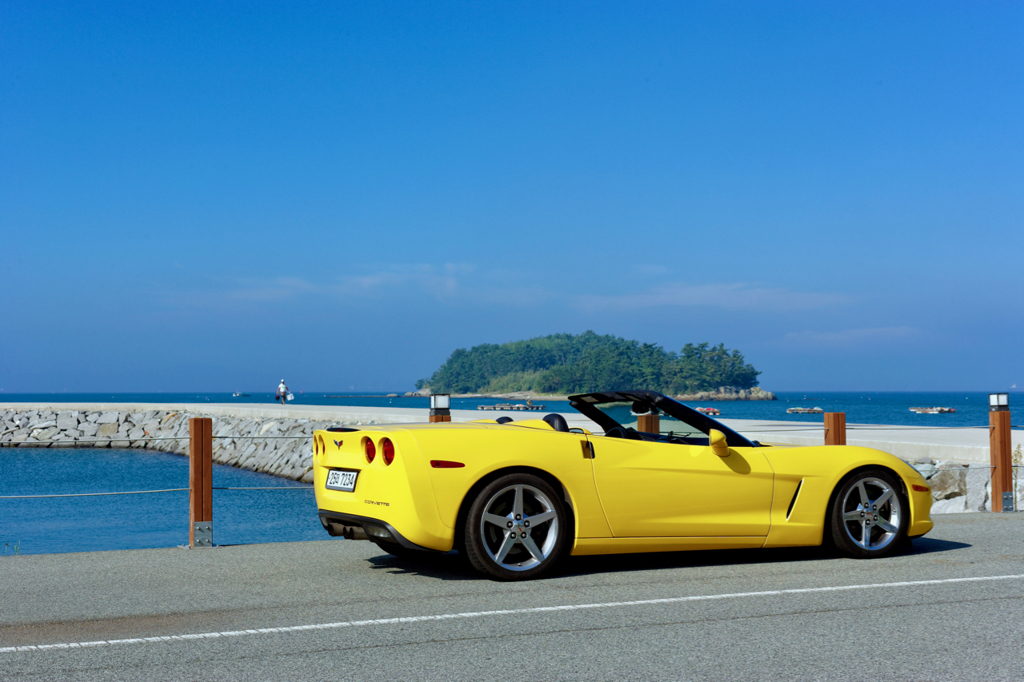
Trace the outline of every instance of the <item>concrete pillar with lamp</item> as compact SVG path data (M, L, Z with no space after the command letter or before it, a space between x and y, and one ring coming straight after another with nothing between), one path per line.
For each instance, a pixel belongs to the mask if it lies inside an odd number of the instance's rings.
M442 422L451 422L450 409L450 394L430 394L430 403L429 422L433 423Z
M990 393L989 398L990 444L991 475L991 499L993 512L1014 511L1014 501L1012 487L1011 419L1008 402L1008 393Z

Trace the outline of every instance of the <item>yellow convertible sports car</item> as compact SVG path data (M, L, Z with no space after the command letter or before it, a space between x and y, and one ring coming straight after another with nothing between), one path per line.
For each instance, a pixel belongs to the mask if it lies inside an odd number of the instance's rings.
M536 577L551 568L561 556L701 549L808 546L830 543L850 557L886 557L910 539L930 531L931 491L917 471L901 459L878 450L849 446L770 446L746 439L721 423L666 396L650 391L620 391L569 396L570 405L602 430L570 429L562 414L516 421L507 418L461 423L410 424L319 430L314 435L315 492L321 522L331 535L374 541L383 551L402 556L456 549L478 570L495 579L518 580Z

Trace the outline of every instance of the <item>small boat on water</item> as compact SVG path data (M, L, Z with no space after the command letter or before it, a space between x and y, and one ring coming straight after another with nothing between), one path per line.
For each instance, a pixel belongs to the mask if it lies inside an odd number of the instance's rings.
M825 411L821 408L817 407L808 408L798 407L787 408L787 413L792 414L821 414Z
M912 407L908 410L920 414L939 414L954 413L956 412L955 408L949 407Z
M720 409L712 407L696 407L695 410L709 416L718 416L721 414Z
M249 397L250 394L243 393L239 392L236 392L231 395L234 397Z
M492 405L478 405L477 410L496 411L544 411L546 406L542 404L521 404L500 403Z

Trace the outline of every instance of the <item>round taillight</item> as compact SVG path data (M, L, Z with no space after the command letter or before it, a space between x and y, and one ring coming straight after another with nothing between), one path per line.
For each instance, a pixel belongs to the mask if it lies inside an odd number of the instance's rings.
M368 463L372 463L376 455L376 449L372 441L369 438L364 441L364 450L366 459Z
M395 447L390 439L385 438L381 443L383 460L385 465L389 465L393 462L395 455Z

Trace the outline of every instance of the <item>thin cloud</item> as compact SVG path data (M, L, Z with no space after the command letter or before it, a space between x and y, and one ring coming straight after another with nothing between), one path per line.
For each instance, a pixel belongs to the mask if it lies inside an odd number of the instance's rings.
M302 279L291 277L280 277L264 282L246 281L223 294L224 298L233 301L274 302L285 300L303 294L319 292L320 287Z
M297 277L286 276L267 279L242 279L224 280L210 288L175 292L163 292L160 298L173 307L221 309L227 307L234 309L241 305L269 305L291 300L317 298L344 298L348 300L369 300L408 295L412 292L425 292L439 299L458 297L461 290L460 279L473 271L473 267L450 263L439 267L429 265L416 264L403 266L388 266L372 273L372 268L325 282L316 282Z
M637 264L633 266L633 270L639 275L652 277L665 275L669 273L669 268L665 266L652 264Z
M798 291L739 283L696 285L677 282L641 291L615 295L575 295L553 290L532 281L537 278L531 273L506 270L479 270L474 264L446 263L441 265L417 264L366 266L360 271L340 276L328 282L312 282L296 277L280 277L268 280L236 280L228 290L185 296L202 305L236 304L240 302L269 303L307 297L342 298L350 301L391 299L425 294L441 301L473 305L489 305L496 302L521 309L536 308L554 301L566 307L582 311L634 310L673 307L707 307L728 310L778 313L819 309L848 303L852 299L845 295Z
M734 310L749 310L771 312L789 312L822 308L847 303L851 298L844 295L796 291L780 288L759 287L744 283L697 285L682 283L671 283L645 292L608 296L591 295L575 297L575 304L582 309L636 309L660 307L713 307Z
M372 266L358 273L346 275L328 282L318 283L295 277L280 277L267 280L234 280L229 286L218 291L191 294L183 297L198 304L211 305L246 302L259 303L273 303L295 298L312 296L378 299L384 296L403 295L411 291L425 292L440 299L459 297L463 289L461 281L473 274L476 269L472 264L446 263L440 266L425 264L387 265L375 271Z
M359 294L379 295L392 293L397 290L413 288L441 298L457 297L461 289L461 280L475 271L474 265L447 263L439 267L431 265L417 264L396 266L392 265L372 274L347 275L324 289L329 293L348 296Z
M788 345L823 348L846 347L853 347L882 344L914 337L922 333L919 329L907 326L894 327L862 328L825 332L808 330L786 334L783 341Z

